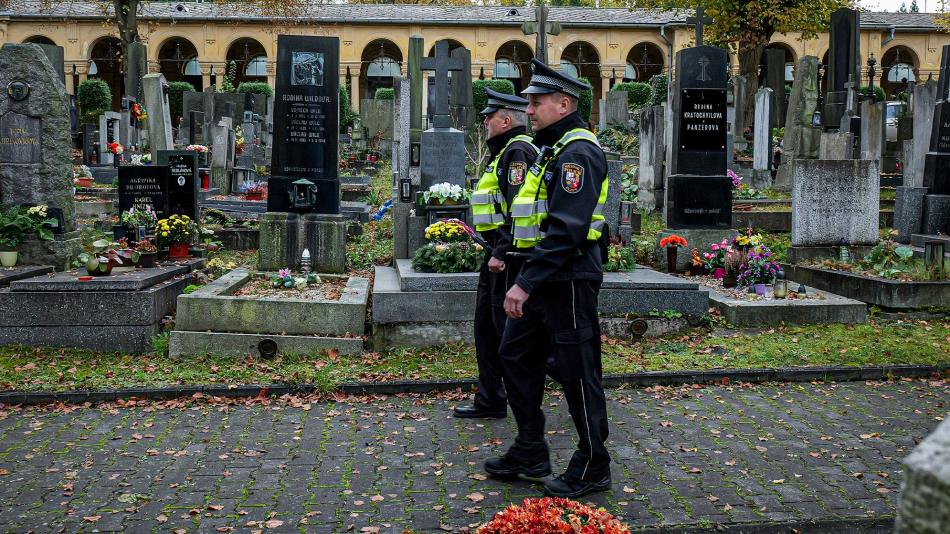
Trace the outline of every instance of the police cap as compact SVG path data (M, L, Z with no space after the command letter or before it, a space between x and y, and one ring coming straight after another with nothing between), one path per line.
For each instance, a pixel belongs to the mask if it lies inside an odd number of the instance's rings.
M589 84L551 68L547 65L537 59L532 59L531 64L533 72L529 85L520 93L525 94L544 94L558 92L566 94L575 98L579 98L580 94L584 91L592 88Z
M486 87L486 94L488 98L487 103L487 107L480 111L480 115L488 115L502 109L508 109L520 112L525 112L528 104L527 100L518 96L501 93Z

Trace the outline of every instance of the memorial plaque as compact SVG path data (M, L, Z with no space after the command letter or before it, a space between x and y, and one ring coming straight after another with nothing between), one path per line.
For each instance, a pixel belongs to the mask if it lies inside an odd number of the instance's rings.
M128 211L132 207L143 210L147 207L151 207L160 219L168 217L168 167L160 165L142 166L123 165L118 168L118 196L120 213Z
M732 228L732 188L731 179L725 176L701 176L677 175L670 177L672 192L668 209L668 227L672 229L707 228Z
M41 162L41 147L40 143L41 127L41 119L27 116L10 110L0 118L0 163L17 164L36 164Z
M272 177L269 181L268 211L289 211L289 184L301 178L307 179L317 184L319 201L315 211L319 213L340 213L338 150L339 112L339 44L338 38L282 35L278 37L278 47L274 120L274 147L272 157Z
M725 150L727 134L726 107L726 91L717 89L682 89L680 131L680 149L685 151L694 150L708 151Z

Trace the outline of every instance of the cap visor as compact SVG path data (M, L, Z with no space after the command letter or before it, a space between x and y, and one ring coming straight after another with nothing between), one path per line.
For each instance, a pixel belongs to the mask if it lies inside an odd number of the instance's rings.
M528 87L521 91L521 94L547 94L557 92L557 90L551 88L540 86L533 85L529 85Z
M478 113L481 115L488 115L498 111L499 108L489 106L485 108Z

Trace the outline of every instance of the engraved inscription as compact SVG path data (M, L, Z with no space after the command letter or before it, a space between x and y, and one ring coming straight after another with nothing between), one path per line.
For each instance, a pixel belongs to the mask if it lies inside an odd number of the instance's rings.
M0 117L0 163L21 164L32 164L41 162L41 145L40 141L41 129L41 119L14 112L9 112Z

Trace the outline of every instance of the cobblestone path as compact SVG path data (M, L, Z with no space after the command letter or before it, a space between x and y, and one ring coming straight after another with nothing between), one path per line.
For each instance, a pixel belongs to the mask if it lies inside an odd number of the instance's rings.
M480 467L487 457L503 452L514 432L514 420L477 421L452 419L448 414L455 401L441 397L407 396L314 403L290 400L228 405L203 402L10 410L0 412L0 530L47 532L107 531L146 532L382 532L464 530L485 521L508 504L539 493L539 486L486 480ZM584 499L604 506L633 526L737 524L822 519L835 520L893 516L901 478L900 460L939 423L950 405L950 382L901 381L890 383L791 384L608 391L611 431L609 443L613 459L613 491ZM573 448L573 431L564 401L556 391L547 397L548 430L555 472L564 468Z

